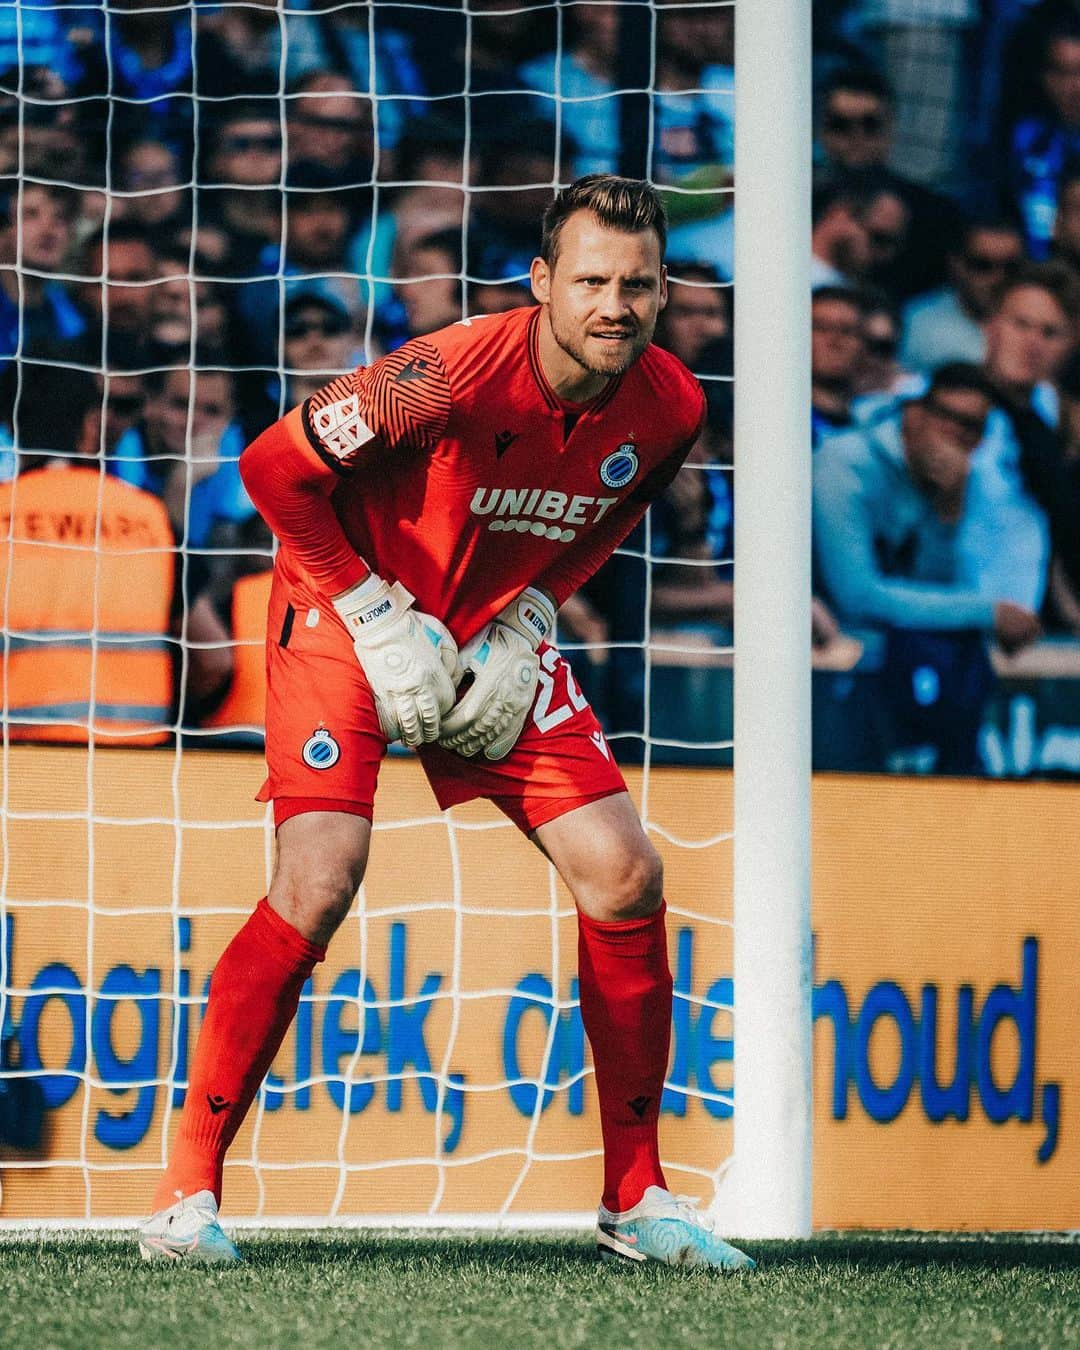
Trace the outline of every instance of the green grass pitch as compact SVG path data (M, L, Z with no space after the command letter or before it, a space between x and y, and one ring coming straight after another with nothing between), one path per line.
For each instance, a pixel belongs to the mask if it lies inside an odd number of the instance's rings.
M501 1350L648 1347L767 1347L783 1350L847 1347L1080 1347L1080 1240L1014 1236L825 1235L805 1242L745 1244L761 1263L757 1273L726 1278L688 1271L600 1265L587 1236L410 1235L332 1231L239 1235L247 1262L229 1269L144 1265L129 1238L119 1242L90 1235L40 1240L6 1236L0 1242L0 1344L7 1350L50 1350L54 1347L289 1347L294 1350L322 1347L497 1347Z

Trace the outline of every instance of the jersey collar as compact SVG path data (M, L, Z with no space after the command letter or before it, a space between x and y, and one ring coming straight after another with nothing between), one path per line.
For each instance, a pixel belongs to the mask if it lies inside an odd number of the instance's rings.
M597 396L583 404L574 404L561 399L552 388L543 369L539 352L539 331L540 309L538 305L530 317L527 332L527 356L532 375L542 397L549 407L558 412L580 414L599 410L611 401L621 384L623 375L617 375L611 378Z

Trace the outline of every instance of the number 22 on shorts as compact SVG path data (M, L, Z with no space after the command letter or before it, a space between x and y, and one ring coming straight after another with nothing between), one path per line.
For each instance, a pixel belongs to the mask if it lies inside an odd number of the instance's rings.
M538 674L539 690L533 708L533 719L537 728L542 734L554 729L588 706L587 701L580 690L569 666L554 648L547 648L541 655L541 662ZM561 664L565 686L561 697L557 692L557 678ZM551 706L557 700L556 707Z

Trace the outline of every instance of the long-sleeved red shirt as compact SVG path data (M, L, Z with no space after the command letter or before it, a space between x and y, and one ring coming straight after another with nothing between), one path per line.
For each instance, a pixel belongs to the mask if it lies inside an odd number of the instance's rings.
M454 324L332 382L252 443L241 458L241 471L250 495L280 540L275 591L284 588L296 608L341 593L371 571L406 585L422 610L443 619L459 643L466 641L528 585L545 588L559 605L598 569L669 483L695 440L705 411L700 385L675 357L651 344L639 360L589 404L570 407L559 400L544 376L537 349L538 308L524 308Z

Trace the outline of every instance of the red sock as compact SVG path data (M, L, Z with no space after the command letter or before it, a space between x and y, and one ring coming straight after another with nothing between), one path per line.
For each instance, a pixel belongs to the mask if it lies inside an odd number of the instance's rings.
M186 1195L210 1189L220 1203L224 1155L241 1124L297 1010L301 989L317 963L325 958L325 949L307 941L263 899L223 953L211 978L208 1003L194 1055L180 1125L167 1170L155 1193L154 1211L175 1204L176 1192Z
M670 1045L673 982L668 965L664 905L655 913L645 918L616 923L600 923L579 912L579 978L581 1013L592 1051L600 1108L604 1150L604 1207L620 1213L637 1205L648 1185L666 1186L659 1159L658 1116Z

